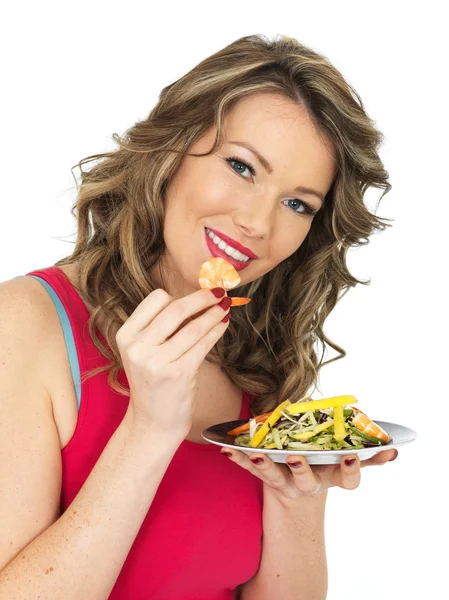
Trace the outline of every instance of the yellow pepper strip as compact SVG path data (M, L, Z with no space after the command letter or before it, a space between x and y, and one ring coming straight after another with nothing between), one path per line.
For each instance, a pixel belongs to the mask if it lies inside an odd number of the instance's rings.
M306 402L296 402L289 407L287 412L292 415L303 413L310 411L332 408L338 406L343 406L350 403L358 403L357 399L351 395L346 395L342 396L339 396Z
M269 425L273 426L277 422L281 416L281 412L288 406L292 404L288 398L276 408L264 423L254 436L250 442L250 447L257 448L262 441L266 435L269 431Z
M343 441L347 434L345 429L344 422L344 406L336 406L334 409L334 415L333 413L334 421L334 437L337 442Z
M319 433L328 429L334 424L334 421L331 419L317 426L314 430L308 431L301 433L290 433L290 437L297 441L304 441L309 439L313 437Z

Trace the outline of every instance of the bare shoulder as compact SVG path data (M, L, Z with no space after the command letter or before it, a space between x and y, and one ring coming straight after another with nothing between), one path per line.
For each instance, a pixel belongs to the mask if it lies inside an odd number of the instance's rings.
M34 385L41 387L41 398L51 408L50 396L47 392L47 386L45 381L47 352L56 324L53 303L49 295L41 283L31 277L20 277L0 282L0 366L13 360L14 368L18 370L22 378L33 379Z
M40 388L39 402L45 402L58 432L60 449L64 448L73 436L76 427L78 416L77 399L63 331L58 313L53 301L42 283L31 277L21 277L0 283L0 334L12 346L10 353L17 356L22 370L27 369L27 378L34 377L34 385Z

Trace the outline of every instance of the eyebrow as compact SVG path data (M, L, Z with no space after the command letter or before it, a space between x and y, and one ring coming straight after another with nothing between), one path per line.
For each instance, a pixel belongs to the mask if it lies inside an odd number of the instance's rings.
M270 174L273 172L273 168L266 158L259 153L254 147L247 142L237 141L229 141L226 143L238 145L247 149L257 156L259 161L268 173ZM294 191L296 191L316 196L324 204L324 196L320 193L310 188L303 186L297 186Z

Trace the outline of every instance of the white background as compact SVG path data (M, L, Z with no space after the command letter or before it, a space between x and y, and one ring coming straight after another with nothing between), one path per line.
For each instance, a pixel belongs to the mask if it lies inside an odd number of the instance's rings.
M372 280L370 286L358 286L347 294L327 320L325 333L347 351L347 357L322 369L321 392L324 396L353 393L371 418L404 424L418 431L418 441L402 448L395 463L363 470L361 486L355 491L330 490L326 521L330 600L438 597L445 588L446 573L441 551L447 552L448 527L443 490L447 480L444 457L448 394L446 382L448 325L446 287L448 193L443 174L447 169L447 65L448 53L441 2L273 2L188 2L184 4L129 2L18 2L3 11L1 39L2 70L1 127L0 282L52 264L73 250L75 223L69 213L74 196L71 168L83 157L117 148L110 138L149 114L162 88L176 80L201 60L244 35L260 33L270 36L283 32L327 56L361 95L367 112L387 138L380 152L394 189L381 202L377 215L394 219L393 228L371 238L371 244L349 254L349 270L359 278ZM372 190L366 201L373 209L381 191Z

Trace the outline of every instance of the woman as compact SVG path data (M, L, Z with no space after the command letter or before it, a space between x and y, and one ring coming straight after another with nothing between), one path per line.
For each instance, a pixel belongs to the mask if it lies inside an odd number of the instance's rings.
M368 242L369 235L388 226L364 207L363 194L370 185L389 191L388 176L377 153L382 137L366 114L359 97L327 59L288 37L270 41L262 36L245 36L207 59L165 90L147 119L130 128L115 151L81 160L82 181L74 209L78 220L78 237L73 254L53 265L0 284L1 393L0 453L3 459L0 486L0 598L123 599L200 599L326 598L327 582L324 537L324 512L328 487L357 488L361 463L356 455L337 466L309 467L305 459L291 456L288 465L275 464L259 453L223 452L201 439L201 431L210 425L267 412L287 397L295 403L316 384L323 357L318 359L314 343L328 344L343 357L345 351L326 337L322 325L342 294L360 282L346 268L347 249ZM221 290L198 289L198 274L202 262L224 251L241 275L241 284L232 294L251 297L252 303L230 310ZM384 464L398 455L386 450L362 465ZM92 159L102 159L87 173L82 165Z

